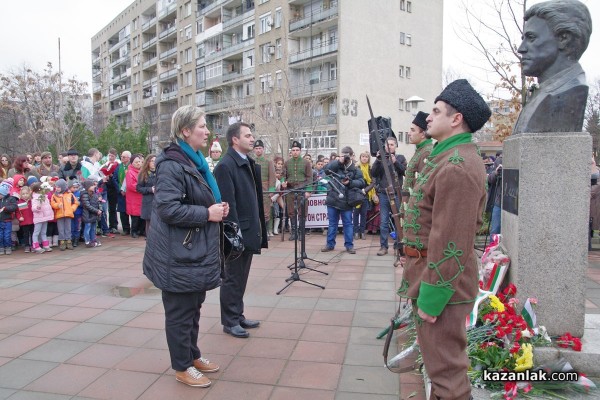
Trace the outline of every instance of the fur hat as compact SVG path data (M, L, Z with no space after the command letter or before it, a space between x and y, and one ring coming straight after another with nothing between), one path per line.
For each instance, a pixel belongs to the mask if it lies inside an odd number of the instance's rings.
M216 139L212 144L210 150L211 151L217 151L222 152L222 149L220 144Z
M34 183L39 181L36 177L32 175L27 178L27 185L30 186Z
M69 189L74 186L80 186L80 184L78 180L76 179L72 179L68 181L67 186Z
M83 186L86 191L88 191L90 187L94 186L96 183L95 181L88 179L87 179L83 182Z
M0 183L0 194L3 196L7 196L12 188L14 186L9 182L6 181L8 180L5 180Z
M302 147L300 142L296 140L294 140L291 145L290 148L292 148L296 147L301 149Z
M69 149L67 152L67 154L68 156L73 155L79 155L78 151L75 149Z
M259 147L263 147L264 149L264 142L261 140L259 139L254 142L254 148Z
M424 113L426 112L419 111L412 122L413 124L417 126L423 130L427 130L427 124L426 120L429 115L429 113Z
M435 102L442 101L450 105L463 115L465 121L469 127L472 133L474 133L483 127L489 119L491 115L491 110L485 101L469 83L466 79L458 79L448 85L435 100Z
M67 182L63 179L58 179L55 184L55 187L60 188L62 192L66 192L67 188Z

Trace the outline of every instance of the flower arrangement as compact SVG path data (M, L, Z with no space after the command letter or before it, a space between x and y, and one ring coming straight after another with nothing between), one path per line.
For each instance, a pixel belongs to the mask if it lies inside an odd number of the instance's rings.
M468 373L472 385L498 391L491 397L509 400L521 397L528 398L543 396L547 398L568 399L563 394L574 391L584 393L596 388L593 382L581 375L575 380L560 382L515 381L499 382L484 379L489 372L507 373L566 372L574 370L564 360L558 365L535 365L534 347L555 345L561 347L581 351L581 340L568 333L556 338L550 338L543 326L532 326L530 321L535 321L535 314L531 319L532 305L537 304L537 299L528 298L522 312L518 313L515 308L519 302L516 298L517 288L511 283L497 295L489 295L487 299L480 303L476 325L467 331L468 346L467 351L472 365Z
M47 192L48 194L51 190L52 192L52 186L47 182L42 182L40 188L40 192L41 196L39 196L38 201L41 203L45 202L47 199Z

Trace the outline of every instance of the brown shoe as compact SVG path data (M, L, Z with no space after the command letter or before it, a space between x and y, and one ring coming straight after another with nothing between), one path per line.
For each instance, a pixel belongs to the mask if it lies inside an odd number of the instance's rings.
M326 246L322 248L321 247L321 252L330 252L334 250L333 248Z
M382 256L387 254L388 253L388 249L384 247L381 247L379 251L377 253L378 256Z
M207 373L216 372L220 369L219 365L216 364L205 358L200 357L202 358L196 359L193 362L194 367L198 370L203 373Z
M198 370L193 366L188 367L186 371L176 371L175 376L176 380L190 386L197 387L207 387L211 385L211 381L206 377Z

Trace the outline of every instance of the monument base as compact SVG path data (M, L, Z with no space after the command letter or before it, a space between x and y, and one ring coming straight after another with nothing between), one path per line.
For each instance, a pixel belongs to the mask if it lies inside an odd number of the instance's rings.
M546 327L550 335L561 335L567 332L579 337L584 335L585 304L585 274L588 264L588 232L590 189L590 165L592 153L592 141L590 135L584 132L570 133L546 133L514 135L504 141L503 164L502 244L510 258L509 280L517 286L518 296L521 306L528 297L537 298L538 304L535 309L538 323Z

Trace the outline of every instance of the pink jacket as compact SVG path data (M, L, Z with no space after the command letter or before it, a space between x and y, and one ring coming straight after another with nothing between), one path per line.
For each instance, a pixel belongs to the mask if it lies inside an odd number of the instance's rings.
M131 164L127 170L126 177L126 210L128 215L135 216L141 216L141 211L142 201L143 195L136 190L138 179L139 170L135 169Z
M50 200L47 195L44 195L40 193L32 193L31 206L33 214L33 220L34 224L48 221L52 221L54 218L54 212L51 205Z

